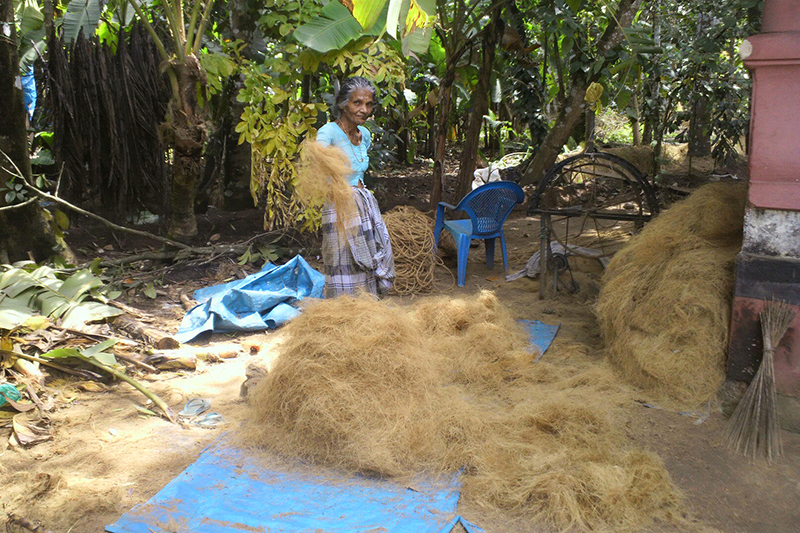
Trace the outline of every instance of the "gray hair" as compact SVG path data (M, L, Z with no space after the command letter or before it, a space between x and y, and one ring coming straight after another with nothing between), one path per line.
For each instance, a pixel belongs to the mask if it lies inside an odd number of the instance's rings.
M335 102L334 111L337 116L348 102L353 92L358 89L366 89L370 91L375 99L376 95L376 88L370 81L363 77L359 76L354 76L345 79L341 84L335 98Z

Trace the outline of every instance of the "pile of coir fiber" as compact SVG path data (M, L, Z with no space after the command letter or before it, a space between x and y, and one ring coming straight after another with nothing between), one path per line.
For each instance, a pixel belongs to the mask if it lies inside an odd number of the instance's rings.
M408 294L422 292L429 292L433 289L434 277L434 269L437 257L434 253L434 242L433 221L420 211L408 206L398 206L388 212L383 216L390 238L394 260L396 276L392 291L397 294Z
M681 522L680 498L658 457L627 446L619 406L627 397L609 372L598 366L582 372L572 367L533 362L534 354L527 353L528 338L492 293L484 292L471 299L433 298L411 307L400 307L374 300L342 297L311 304L285 328L285 340L270 373L256 386L251 397L251 418L240 436L276 452L320 464L378 476L406 477L421 473L432 475L463 469L463 497L480 506L545 521L563 529L636 530L653 521Z
M746 188L743 184L716 183L704 186L654 219L613 258L606 271L596 310L609 359L626 380L674 404L691 407L699 405L713 395L723 380L733 284L734 259L741 247Z

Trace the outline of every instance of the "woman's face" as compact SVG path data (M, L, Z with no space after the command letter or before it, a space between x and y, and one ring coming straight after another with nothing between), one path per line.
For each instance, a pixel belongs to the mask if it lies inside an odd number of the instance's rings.
M356 88L350 95L349 99L341 109L341 114L344 119L357 125L363 125L372 113L374 104L372 91L365 88Z

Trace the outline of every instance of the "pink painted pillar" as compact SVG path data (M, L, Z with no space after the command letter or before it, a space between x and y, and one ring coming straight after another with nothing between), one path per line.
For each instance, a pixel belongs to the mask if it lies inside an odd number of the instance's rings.
M761 331L758 315L765 301L773 298L785 301L796 307L797 317L777 351L775 362L776 379L779 392L786 396L800 397L800 276L800 0L765 0L762 32L745 40L739 51L753 78L751 113L749 166L750 172L749 202L746 210L743 249L737 258L735 291L732 316L728 369L728 378L749 381L760 363L762 350Z

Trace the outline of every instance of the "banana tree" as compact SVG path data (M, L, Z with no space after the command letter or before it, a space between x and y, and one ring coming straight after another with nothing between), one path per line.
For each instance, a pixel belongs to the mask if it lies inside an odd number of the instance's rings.
M209 22L214 0L162 0L157 4L147 6L137 0L127 0L139 19L146 27L164 61L163 65L169 81L172 93L166 117L160 128L160 136L172 151L171 216L168 231L170 237L177 240L187 240L196 235L197 231L194 209L197 182L203 171L203 151L207 135L207 129L204 113L197 100L198 86L206 84L205 73L198 59L204 33ZM151 15L161 15L166 21L169 40L161 40L151 20Z
M401 42L404 53L423 53L427 51L432 34L432 28L436 11L436 0L333 0L324 6L320 14L307 23L296 28L293 36L303 44L319 52L326 52L342 48L349 43L365 35L380 37L384 32Z

